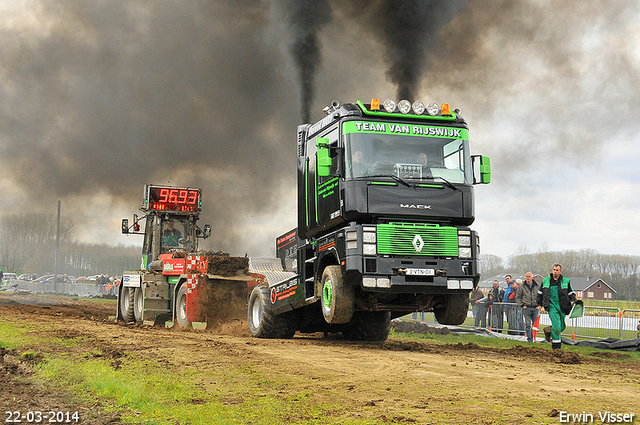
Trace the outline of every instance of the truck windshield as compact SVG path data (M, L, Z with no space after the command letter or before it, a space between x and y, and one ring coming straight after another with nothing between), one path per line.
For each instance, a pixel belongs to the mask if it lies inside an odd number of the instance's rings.
M402 134L384 134L357 132L345 134L345 178L357 178L377 176L396 176L404 180L419 180L446 181L457 184L471 184L472 180L470 155L468 141L461 138L418 136Z

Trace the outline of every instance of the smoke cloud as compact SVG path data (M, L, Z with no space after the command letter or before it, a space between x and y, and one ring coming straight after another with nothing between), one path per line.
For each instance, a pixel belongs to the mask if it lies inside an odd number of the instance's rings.
M640 5L627 1L566 3L559 1L536 3L521 1L456 1L328 0L303 2L291 0L147 1L27 0L1 6L0 12L0 214L29 210L54 211L57 199L63 201L63 214L71 215L84 242L119 241L119 220L137 211L144 184L153 183L203 187L203 221L212 224L214 235L205 246L238 254L271 255L274 237L295 226L295 133L297 124L319 120L322 107L334 99L344 102L381 97L395 91L398 98L433 100L460 108L470 124L475 150L492 157L495 185L527 192L540 189L530 183L566 164L582 168L594 165L605 147L619 146L638 132L640 57L637 30ZM531 170L523 178L509 171L512 166Z

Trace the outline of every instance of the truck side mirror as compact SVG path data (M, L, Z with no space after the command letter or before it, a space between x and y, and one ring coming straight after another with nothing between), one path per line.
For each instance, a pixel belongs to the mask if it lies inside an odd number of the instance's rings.
M491 181L491 166L489 157L477 155L478 156L472 156L474 173L474 184L489 184ZM479 178L475 178L478 173Z
M330 175L330 169L332 165L332 158L330 157L329 144L329 139L320 137L316 139L317 154L316 152L317 160L318 176L322 177L326 177Z
M209 224L205 224L207 225L204 225L204 234L203 238L205 238L205 239L211 236L211 226Z
M124 234L128 234L129 232L128 218L127 220L126 218L122 220L122 233Z

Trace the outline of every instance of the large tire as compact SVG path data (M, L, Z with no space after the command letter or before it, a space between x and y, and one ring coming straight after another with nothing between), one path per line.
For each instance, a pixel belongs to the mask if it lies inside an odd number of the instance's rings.
M175 304L175 324L179 328L184 329L188 329L192 328L192 324L187 318L187 300L187 286L185 282L179 289L176 297Z
M136 323L137 322L143 322L144 302L144 293L142 287L138 288L135 288L134 293L134 299L133 310Z
M252 336L260 338L281 338L288 339L293 337L296 331L298 320L298 316L297 311L290 311L278 315L274 314L270 308L270 288L265 284L255 286L249 298L248 307L248 320L249 330Z
M342 275L340 266L327 266L324 270L322 277L321 296L321 308L325 321L330 324L343 324L351 321L355 308L355 288L351 285L345 284Z
M367 341L385 341L388 337L391 326L391 312L379 312L359 311L354 313L354 321L353 326L343 332L343 337L348 340Z
M130 323L135 322L134 307L134 288L128 287L122 287L119 298L118 303L119 303L118 307L120 310L120 316L122 320L126 323Z
M434 314L436 319L440 324L449 325L461 325L467 318L469 306L469 294L451 294L447 296L446 306L442 308L434 309Z

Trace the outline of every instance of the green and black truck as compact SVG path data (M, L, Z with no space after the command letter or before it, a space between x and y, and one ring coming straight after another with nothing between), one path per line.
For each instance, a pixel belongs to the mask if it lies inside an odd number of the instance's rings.
M258 337L292 337L295 332L341 332L347 340L384 340L388 336L391 319L416 311L432 311L441 324L459 325L467 318L469 292L479 280L479 236L470 227L474 221L474 184L491 182L490 158L470 155L468 126L458 110L453 110L446 104L385 100L382 104L374 98L369 105L361 102L340 104L336 101L324 109L326 116L316 123L300 125L297 131L297 186L298 198L297 227L276 239L276 260L253 259L253 272L264 277L249 295L248 320L251 335Z

